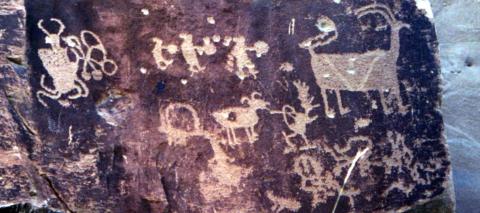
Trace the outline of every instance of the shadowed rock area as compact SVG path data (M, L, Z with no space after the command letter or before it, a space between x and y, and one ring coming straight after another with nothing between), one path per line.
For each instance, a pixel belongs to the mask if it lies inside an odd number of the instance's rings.
M0 205L30 203L24 208L41 207L64 212L410 212L453 212L454 207L450 192L450 164L443 134L442 116L438 110L441 94L435 32L431 21L414 1L185 1L147 1L83 0L78 1L29 0L0 3L0 20L4 29L0 40L2 59L1 82L0 175Z

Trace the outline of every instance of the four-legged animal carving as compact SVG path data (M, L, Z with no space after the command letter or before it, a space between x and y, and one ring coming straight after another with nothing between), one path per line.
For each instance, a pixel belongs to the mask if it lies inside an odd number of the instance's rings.
M374 90L379 91L382 98L383 110L387 113L389 112L385 103L387 97L383 97L385 92L394 95L399 107L399 112L405 112L406 108L402 101L399 88L400 86L397 74L397 62L399 54L400 44L399 34L401 29L409 25L397 21L394 15L387 6L380 4L375 4L356 9L355 14L360 21L364 16L378 14L385 19L386 25L376 28L377 31L384 30L390 27L391 31L390 42L390 50L385 50L379 49L362 53L347 53L339 54L317 53L314 51L317 47L331 43L338 36L335 23L326 17L319 18L317 26L321 32L319 35L308 39L301 43L300 47L307 49L311 56L311 65L318 85L321 89L325 107L325 113L330 117L334 117L334 112L329 107L326 90L330 90L335 91L337 97L338 105L341 114L347 113L348 109L344 108L340 94L340 90L366 92Z
M45 75L41 75L40 85L43 90L37 91L36 95L40 103L46 107L48 106L42 98L42 95L59 101L60 104L66 107L70 105L70 100L76 99L82 97L87 97L89 93L88 87L86 85L77 75L77 71L79 67L78 63L80 59L80 55L76 51L72 51L75 57L75 61L70 61L68 53L68 49L60 45L61 39L60 35L64 32L65 27L60 20L52 18L50 21L57 23L59 28L57 33L51 33L43 27L43 20L40 20L37 25L46 35L45 42L52 47L38 50L38 54L46 70L52 79L53 87L52 89L45 85ZM67 96L67 100L61 100L63 94Z
M227 131L228 143L234 145L238 144L235 132L236 129L245 129L248 139L249 143L253 143L256 141L257 135L254 130L254 126L259 122L259 118L256 111L262 109L268 109L267 107L268 103L260 98L261 96L259 93L255 92L251 94L251 97L242 97L241 102L243 104L247 104L247 107L232 107L217 111L212 113L212 114L216 121L224 127Z

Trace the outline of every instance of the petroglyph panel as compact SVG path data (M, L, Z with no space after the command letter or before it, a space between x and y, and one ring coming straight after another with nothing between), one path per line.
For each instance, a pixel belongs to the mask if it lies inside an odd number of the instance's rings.
M15 104L9 107L31 140L21 144L26 156L46 175L57 192L47 204L64 211L126 212L404 212L418 204L436 199L448 191L449 160L442 136L442 118L438 110L440 93L434 29L429 19L416 9L414 1L355 1L351 0L333 1L215 1L211 0L183 1L84 0L77 2L45 0L28 2L29 19L27 23L30 49L27 54L30 72L17 71L31 87L34 112L23 113ZM11 103L24 99L7 94Z

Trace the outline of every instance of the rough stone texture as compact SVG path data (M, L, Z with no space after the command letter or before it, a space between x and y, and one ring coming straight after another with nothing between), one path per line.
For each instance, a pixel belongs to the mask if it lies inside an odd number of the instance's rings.
M435 33L430 21L413 1L271 1L141 1L71 1L26 1L26 31L28 67L15 57L3 61L2 82L5 125L1 129L8 138L0 164L7 172L4 185L20 186L0 198L4 204L28 202L64 211L91 212L392 212L406 211L420 205L414 212L453 212L453 205L449 201L449 161L443 137L442 118L438 110L440 99L440 86ZM22 24L10 27L24 32ZM17 13L18 20L22 20L22 13Z
M442 113L445 119L447 140L449 145L452 160L453 174L456 196L457 212L477 212L480 207L478 200L480 196L480 188L477 183L480 178L480 165L476 162L480 162L480 135L478 128L480 121L480 109L477 105L480 101L479 89L480 81L479 69L480 59L480 39L478 35L480 28L480 21L476 15L480 9L480 2L473 0L457 0L453 1L435 0L432 4L439 41L443 82L443 100Z

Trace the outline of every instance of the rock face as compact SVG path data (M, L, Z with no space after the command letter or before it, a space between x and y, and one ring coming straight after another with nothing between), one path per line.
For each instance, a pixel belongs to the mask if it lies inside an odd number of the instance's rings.
M3 172L2 187L11 190L0 192L0 201L6 204L28 202L64 211L81 212L393 212L408 210L419 204L440 199L437 212L453 212L449 200L449 160L443 137L442 118L438 110L440 101L439 74L435 34L430 21L413 1L168 1L59 1L26 1L26 26L21 11L13 13L21 23L10 28L18 30L1 43L7 43L12 37L20 39L19 48L28 42L28 67L11 57L2 68L2 135L0 166Z
M441 110L445 119L445 130L450 150L455 188L457 212L476 212L480 207L478 200L480 196L480 187L476 183L480 176L480 165L476 162L480 161L480 135L478 128L480 117L471 115L480 115L478 104L480 100L480 77L478 73L480 61L480 39L477 35L480 27L480 20L473 14L480 9L480 2L472 0L453 1L435 0L432 4L434 11L440 50L443 84L443 102Z

